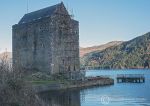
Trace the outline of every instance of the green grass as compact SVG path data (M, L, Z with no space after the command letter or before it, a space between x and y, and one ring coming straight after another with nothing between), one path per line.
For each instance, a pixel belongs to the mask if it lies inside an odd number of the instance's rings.
M29 81L34 85L47 84L52 84L59 83L59 81L47 80L40 81L42 80L38 81Z
M67 83L67 85L71 83L70 82L65 80L35 80L31 81L28 82L30 82L34 85L38 85L47 84L56 84L61 83L66 85Z
M26 76L25 79L27 81L34 85L40 85L53 84L57 84L61 83L67 85L71 83L68 79L64 78L66 77L62 75L57 75L53 76L45 74L46 73L39 72L37 73L31 74Z

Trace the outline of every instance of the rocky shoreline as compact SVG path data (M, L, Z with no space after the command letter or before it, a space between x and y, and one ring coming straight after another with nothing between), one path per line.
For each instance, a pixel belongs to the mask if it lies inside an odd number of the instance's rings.
M78 81L74 82L71 84L70 84L57 83L49 84L33 85L33 88L36 93L48 91L59 90L74 89L80 89L92 87L97 86L102 86L113 85L114 83L114 79L106 77L87 77L86 80L82 81Z

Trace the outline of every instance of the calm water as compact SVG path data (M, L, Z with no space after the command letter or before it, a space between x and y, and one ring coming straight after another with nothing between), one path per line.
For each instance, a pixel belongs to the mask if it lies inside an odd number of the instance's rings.
M90 76L107 75L115 79L115 84L110 86L100 87L95 87L87 89L79 90L74 90L68 91L70 90L65 91L49 92L42 93L41 96L45 102L51 106L150 106L150 70L89 70L91 71L87 71L86 76ZM144 74L146 79L145 78L145 83L116 83L116 78L117 74Z

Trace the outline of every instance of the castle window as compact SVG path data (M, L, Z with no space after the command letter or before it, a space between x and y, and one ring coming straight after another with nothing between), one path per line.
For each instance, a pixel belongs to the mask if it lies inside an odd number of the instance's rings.
M62 35L62 29L59 30L59 35Z
M44 48L44 44L42 43L41 42L41 47Z
M62 61L64 66L64 59Z
M70 71L70 66L68 66L68 71Z
M74 67L74 71L76 71L75 65Z

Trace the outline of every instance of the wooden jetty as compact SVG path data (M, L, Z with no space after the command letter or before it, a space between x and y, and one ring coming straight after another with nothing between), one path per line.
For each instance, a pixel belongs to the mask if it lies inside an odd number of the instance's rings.
M117 82L120 83L144 83L145 81L145 79L144 74L121 74L117 75Z

